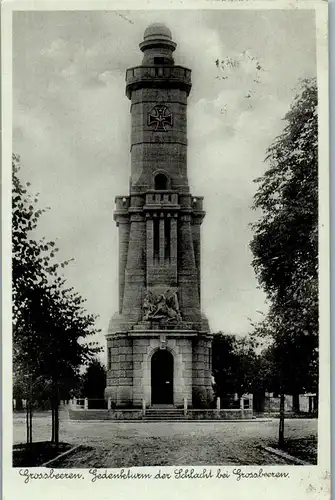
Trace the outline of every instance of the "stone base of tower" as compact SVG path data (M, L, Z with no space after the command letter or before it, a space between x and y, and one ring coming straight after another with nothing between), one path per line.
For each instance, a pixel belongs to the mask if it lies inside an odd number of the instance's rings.
M211 379L211 335L189 330L156 331L152 330L133 331L111 334L107 335L108 363L107 377L106 398L111 398L113 406L141 408L144 401L146 407L164 406L183 407L186 403L188 407L199 408L210 407L213 397Z

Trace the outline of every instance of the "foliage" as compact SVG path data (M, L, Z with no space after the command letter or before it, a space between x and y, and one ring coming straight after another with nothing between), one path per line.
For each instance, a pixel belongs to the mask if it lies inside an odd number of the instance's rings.
M58 250L53 241L39 240L33 237L40 217L46 210L34 208L38 202L38 194L34 196L28 190L30 184L22 185L18 175L20 167L18 156L13 155L12 226L12 287L13 309L13 361L14 375L30 401L37 397L43 385L43 391L49 395L56 412L58 411L58 403L61 396L66 397L78 377L80 366L88 362L99 350L95 343L87 343L86 338L98 332L95 326L96 316L87 313L84 306L85 300L70 287L66 287L66 280L59 272L59 268L63 268L71 261L66 261L59 264L55 261L55 254Z
M257 384L260 383L258 372L259 359L255 351L255 342L251 339L247 337L238 337L234 335L230 335L220 332L214 335L212 346L212 366L216 389L216 395L222 397L236 393L240 396L245 393L249 393L253 391Z
M270 336L273 340L272 354L283 390L294 393L317 389L318 351L318 133L317 110L317 91L316 80L303 80L302 88L285 117L286 125L281 135L277 137L268 150L266 160L270 166L264 175L256 180L258 188L254 198L254 209L260 210L261 216L253 226L254 235L250 245L253 253L253 265L260 285L266 293L270 303L269 313L262 322L255 326L255 335L260 336Z
M104 392L106 385L106 369L104 365L97 359L93 359L87 367L85 372L82 376L82 382L81 396L93 399L95 398L100 399L104 399Z

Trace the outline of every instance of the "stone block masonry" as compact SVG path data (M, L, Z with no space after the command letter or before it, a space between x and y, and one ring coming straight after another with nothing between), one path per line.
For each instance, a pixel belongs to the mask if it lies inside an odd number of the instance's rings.
M205 215L202 197L193 197L190 192L187 171L187 99L191 89L191 70L174 64L173 53L176 47L169 29L160 23L148 27L140 46L143 56L142 65L126 70L126 94L131 102L131 174L129 192L127 196L117 196L114 217L119 231L119 311L112 317L106 338L108 357L106 394L117 408L141 408L144 401L146 407L165 405L183 408L186 400L188 407L204 408L210 405L212 397L211 376L211 337L207 321L201 311L201 297L200 268L201 240L200 227Z

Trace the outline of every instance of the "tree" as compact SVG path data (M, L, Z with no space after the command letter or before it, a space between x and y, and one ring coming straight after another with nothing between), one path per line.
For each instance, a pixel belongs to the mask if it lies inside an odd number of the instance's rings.
M269 336L273 339L273 352L280 383L280 390L283 395L287 390L293 394L296 404L298 394L302 391L317 390L318 372L318 133L317 110L317 87L315 79L301 81L301 91L296 97L289 112L285 116L286 126L281 134L268 149L266 159L269 166L264 175L256 180L258 188L254 198L253 208L261 212L260 218L253 226L254 235L250 245L253 255L253 266L260 285L266 293L270 304L269 313L256 328L256 335Z
M13 155L12 225L12 246L13 250L12 267L13 319L13 367L14 375L25 392L27 401L27 443L32 444L32 416L33 402L42 385L49 395L52 408L52 441L58 444L59 436L59 428L58 407L61 394L67 393L78 376L80 366L88 362L100 350L95 343L87 343L86 338L98 332L95 326L96 317L86 312L84 306L84 299L71 288L66 286L66 280L59 273L59 268L64 268L70 261L58 264L54 259L57 249L54 242L34 239L33 233L37 226L40 217L46 210L33 208L38 201L38 195L33 196L28 190L30 184L22 185L18 175L20 167L19 156Z
M212 364L216 390L216 395L222 398L227 398L229 395L237 393L240 398L245 393L252 392L258 379L258 375L257 364L258 358L255 352L255 344L249 337L238 337L234 335L230 335L220 332L214 335L212 344L213 360Z
M52 440L58 445L59 435L59 418L58 413L59 401L70 391L79 375L80 366L87 364L100 349L93 343L85 342L86 337L93 335L99 331L95 327L96 317L87 313L84 308L84 299L71 288L65 288L65 281L63 280L39 294L39 300L35 304L39 308L31 310L30 323L34 331L41 332L39 339L39 352L38 364L39 372L50 382L50 396L53 419L53 429Z
M91 407L98 406L96 407L101 407L101 403L104 398L104 393L106 385L106 369L104 365L97 359L93 359L88 365L85 372L82 376L81 385L81 396L89 399L96 400L96 404L92 400Z
M27 317L30 307L35 295L34 291L39 287L44 287L48 281L48 277L45 272L45 265L49 260L49 254L53 246L50 242L36 241L30 238L31 233L36 227L39 218L45 210L35 210L34 206L38 201L38 195L34 196L28 192L29 183L23 186L18 176L20 165L18 156L13 154L12 170L12 179L13 183L12 192L12 285L13 311L13 364L14 378L25 395L27 411L27 443L32 444L32 403L34 395L34 387L37 382L38 374L35 357L38 353L36 349L37 339L37 333L32 330ZM54 267L50 272L56 272Z

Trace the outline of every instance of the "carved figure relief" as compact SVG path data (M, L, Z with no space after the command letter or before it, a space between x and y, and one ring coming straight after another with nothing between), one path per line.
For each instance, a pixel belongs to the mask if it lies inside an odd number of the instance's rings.
M163 293L156 294L151 291L147 292L144 298L143 305L143 321L153 320L176 321L181 321L181 315L179 309L179 304L177 294L177 292L170 289Z

